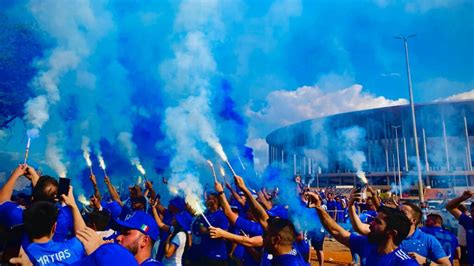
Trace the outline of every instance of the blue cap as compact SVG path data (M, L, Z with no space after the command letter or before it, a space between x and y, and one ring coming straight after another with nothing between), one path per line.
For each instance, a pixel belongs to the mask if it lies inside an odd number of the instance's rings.
M148 236L155 241L158 239L159 233L159 229L157 224L153 217L143 211L134 211L131 215L126 217L124 221L116 220L116 223L121 227L137 230Z
M267 211L267 214L270 216L275 217L279 217L284 219L288 219L288 209L281 205L275 205L274 207Z
M181 197L174 197L169 201L169 205L173 205L174 206L181 211L185 211L186 209L186 205L185 200Z
M186 231L191 231L192 217L187 211L184 211L177 214L175 218L178 224Z
M122 212L122 208L119 203L115 201L110 201L112 202L105 203L103 206L104 209L108 210L111 214L112 219L115 219L120 216L121 212Z
M98 266L119 265L138 265L138 263L130 251L118 244L112 243L108 243L102 245L92 253L88 256L87 256L71 265L78 266L89 266L94 265Z

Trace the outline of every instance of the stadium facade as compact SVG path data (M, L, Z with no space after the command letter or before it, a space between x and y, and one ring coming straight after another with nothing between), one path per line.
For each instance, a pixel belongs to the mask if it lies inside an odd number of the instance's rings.
M269 164L303 176L305 180L311 180L311 186L320 187L342 185L352 185L358 182L353 155L364 154L362 168L371 184L387 189L401 182L406 189L416 190L417 178L417 168L410 105L401 105L339 114L301 122L275 130L267 136L266 140L269 146ZM439 102L415 105L418 139L423 183L429 188L449 188L474 186L474 174L472 164L472 148L474 144L474 101L460 101L458 102ZM345 136L347 132L353 139L348 142ZM354 128L358 134L350 133Z

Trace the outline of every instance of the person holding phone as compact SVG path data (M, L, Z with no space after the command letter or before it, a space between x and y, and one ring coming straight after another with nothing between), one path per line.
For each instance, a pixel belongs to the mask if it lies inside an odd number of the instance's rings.
M56 231L58 215L59 211L55 205L49 202L44 201L40 201L34 203L24 211L23 216L25 231L27 235L32 243L25 249L26 253L34 265L42 265L40 266L63 264L71 264L81 259L86 255L84 247L79 240L75 237L71 239L63 241L54 241L53 237ZM74 221L74 233L84 229L86 225L81 215L73 195L72 186L67 194L61 194L60 196L63 202L71 209Z
M56 205L59 186L58 182L55 178L48 175L39 176L33 167L26 164L19 164L17 168L12 173L7 181L0 190L0 226L7 228L23 223L23 212L26 206L21 206L16 202L11 201L13 190L17 181L23 176L30 180L33 187L32 189L31 202L46 201ZM73 228L73 220L71 210L68 206L57 206L59 211L56 228L53 240L57 241L61 241L65 240L68 234Z

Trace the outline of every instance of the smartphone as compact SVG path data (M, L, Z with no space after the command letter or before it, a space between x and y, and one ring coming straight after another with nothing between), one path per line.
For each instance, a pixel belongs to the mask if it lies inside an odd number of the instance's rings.
M60 198L61 195L67 195L69 191L70 181L70 179L68 178L59 178L59 184L57 197Z
M8 230L0 232L0 266L7 265L14 265L8 262L11 258L18 257L23 237L24 233L24 228L23 223L19 225L15 225Z
M366 185L364 184L358 184L357 186L356 184L356 189L355 193L360 193L361 195L361 199L365 200L366 199L367 199L366 189Z

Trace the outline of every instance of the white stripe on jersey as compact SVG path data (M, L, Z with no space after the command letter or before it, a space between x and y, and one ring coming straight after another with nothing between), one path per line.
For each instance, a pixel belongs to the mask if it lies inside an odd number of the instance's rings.
M410 258L406 253L401 250L399 250L395 252L396 256L402 259L403 260L411 259Z

